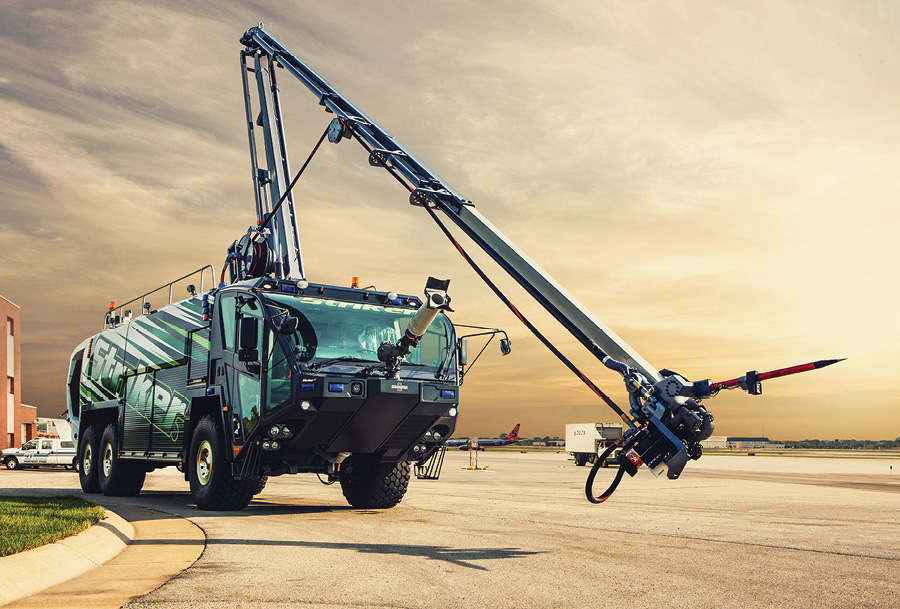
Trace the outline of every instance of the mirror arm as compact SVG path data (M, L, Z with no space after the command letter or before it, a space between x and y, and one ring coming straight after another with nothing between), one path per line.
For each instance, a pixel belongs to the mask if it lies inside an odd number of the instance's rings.
M479 334L474 336L489 334L491 335L478 353L465 368L461 372L460 377L462 380L467 373L474 365L493 339L497 332L488 332ZM474 335L468 335L463 337L459 337L457 340L457 345L459 349L463 339Z

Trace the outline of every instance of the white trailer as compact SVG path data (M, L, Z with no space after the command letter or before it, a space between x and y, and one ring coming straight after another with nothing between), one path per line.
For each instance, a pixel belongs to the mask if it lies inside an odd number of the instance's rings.
M621 437L624 431L622 424L593 423L581 423L577 424L566 424L565 448L567 453L573 456L576 466L583 466L589 462L594 463L600 453L604 450L613 442ZM608 459L601 465L605 467L615 459Z

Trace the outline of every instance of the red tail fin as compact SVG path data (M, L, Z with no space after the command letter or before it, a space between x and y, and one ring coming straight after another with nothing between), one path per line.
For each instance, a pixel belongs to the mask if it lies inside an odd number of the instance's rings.
M507 440L516 441L517 441L520 424L516 424L516 425L513 429L507 436Z

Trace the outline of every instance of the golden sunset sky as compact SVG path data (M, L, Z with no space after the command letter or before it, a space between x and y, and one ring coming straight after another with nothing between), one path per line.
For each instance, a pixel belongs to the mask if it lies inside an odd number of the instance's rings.
M728 391L707 402L721 435L763 435L779 439L827 438L892 439L900 436L900 90L900 3L825 0L754 2L571 1L426 2L6 0L0 6L0 294L22 307L23 398L47 417L64 411L66 361L77 343L100 330L108 301L122 302L208 263L219 271L228 245L255 221L239 66L240 36L259 22L475 204L476 208L656 367L672 368L690 378L719 380L820 359L849 358L834 367L765 383L762 397ZM370 167L360 146L349 142L323 147L296 188L304 262L310 281L347 285L352 275L385 290L419 294L428 275L450 279L455 322L507 329L514 352L503 359L493 346L465 380L457 435L494 436L521 422L521 436L562 435L565 422L615 421L614 415L526 331L460 258L421 209L408 206L406 192L385 173ZM621 380L586 353L492 263L477 257L518 306L596 382L624 406ZM280 79L293 172L298 169L330 119L307 90L281 72Z

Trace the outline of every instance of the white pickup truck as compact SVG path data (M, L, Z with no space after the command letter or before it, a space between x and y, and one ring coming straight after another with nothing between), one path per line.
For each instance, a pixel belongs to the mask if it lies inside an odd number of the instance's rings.
M54 438L36 438L27 442L20 448L10 448L2 451L2 460L7 469L12 470L27 467L54 466L63 466L67 469L75 469L78 464L76 449L73 441Z

